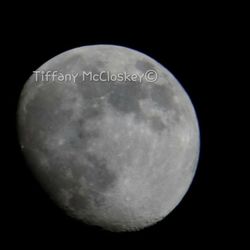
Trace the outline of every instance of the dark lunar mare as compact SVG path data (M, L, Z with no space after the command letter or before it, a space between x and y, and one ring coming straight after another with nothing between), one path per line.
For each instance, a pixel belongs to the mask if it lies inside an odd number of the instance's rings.
M66 98L68 91L72 91L69 86L57 85L57 83L48 83L46 86L42 87L32 100L27 104L25 117L19 115L19 135L21 144L24 145L24 153L35 174L45 187L56 197L62 189L72 190L73 197L69 201L69 208L73 207L76 211L88 206L90 200L94 200L97 206L103 202L103 193L114 185L116 178L116 174L109 169L107 165L107 160L96 155L85 152L89 141L94 138L98 138L98 131L87 131L84 124L91 119L100 119L103 114L102 107L100 103L94 108L92 104L99 101L92 95L102 96L103 93L98 92L94 85L86 85L85 90L79 93L86 99L89 98L88 105L80 110L80 115L73 119L74 110L72 108L66 109L62 109L64 101L68 102L68 107L74 107L75 98L70 99ZM46 143L52 143L50 136L57 133L61 134L66 141L63 146L52 148ZM90 191L83 195L79 195L80 186L79 182L82 176L87 181L86 185L91 184ZM71 169L74 181L70 181L64 173L66 169ZM48 165L46 170L41 174L39 169L44 167L43 163L41 159L45 159ZM80 162L78 155L81 155L84 160ZM69 152L66 155L62 152ZM37 163L37 159L41 160Z

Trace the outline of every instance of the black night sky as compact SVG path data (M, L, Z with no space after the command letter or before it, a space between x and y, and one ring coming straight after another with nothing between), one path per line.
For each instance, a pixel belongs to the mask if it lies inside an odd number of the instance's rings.
M11 22L4 27L4 38L5 46L2 53L8 52L7 80L3 83L2 102L3 118L2 123L4 127L2 134L4 149L2 168L7 171L2 177L4 196L4 202L0 205L5 209L2 214L3 238L9 246L24 247L35 250L39 245L45 248L51 248L52 244L58 249L68 246L68 249L110 248L119 249L126 246L133 248L149 247L154 249L187 247L201 249L205 246L213 247L216 242L223 243L225 228L230 229L228 222L228 213L223 206L224 200L227 196L226 187L220 183L225 167L223 145L227 137L228 132L222 121L230 115L225 111L226 103L221 98L225 85L223 77L224 70L222 59L228 56L225 41L227 26L220 18L217 11L207 13L203 8L198 12L187 14L184 7L182 12L176 9L175 15L169 8L166 12L159 10L166 7L158 5L144 14L139 11L119 13L110 10L114 15L102 15L82 7L79 14L69 8L70 15L60 13L56 15L52 9L48 8L46 12L30 11L17 15L10 15ZM164 220L151 227L138 232L126 233L115 233L107 232L98 228L87 226L66 216L48 197L33 177L25 163L18 145L16 129L16 111L19 95L23 85L32 72L45 62L60 53L73 48L92 44L112 44L124 46L138 50L150 56L163 65L178 79L189 95L196 110L200 127L201 139L200 159L196 174L191 187L182 201Z

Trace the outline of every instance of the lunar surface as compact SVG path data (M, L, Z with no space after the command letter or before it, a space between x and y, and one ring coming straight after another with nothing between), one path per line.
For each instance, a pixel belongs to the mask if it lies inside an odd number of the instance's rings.
M153 59L137 51L123 47L110 45L95 45L81 47L67 51L51 59L34 72L23 87L18 106L18 130L20 145L26 160L35 176L52 199L69 215L87 224L98 226L111 231L130 231L139 230L160 221L172 211L180 202L191 184L197 165L199 153L199 128L193 105L184 89L170 72Z

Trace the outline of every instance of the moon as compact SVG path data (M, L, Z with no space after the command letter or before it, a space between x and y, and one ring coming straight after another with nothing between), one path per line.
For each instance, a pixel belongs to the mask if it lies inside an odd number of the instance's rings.
M21 149L30 168L36 178L55 203L65 211L68 215L85 223L115 232L139 230L152 225L166 217L181 202L192 181L198 164L200 139L198 122L194 108L186 92L177 80L167 69L150 57L138 51L124 47L111 45L95 45L81 47L67 51L49 60L34 72L24 86L20 96L17 114L18 132Z

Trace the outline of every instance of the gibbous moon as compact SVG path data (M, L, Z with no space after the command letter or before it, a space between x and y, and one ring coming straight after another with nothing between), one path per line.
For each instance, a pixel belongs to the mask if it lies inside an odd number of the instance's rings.
M27 162L38 181L54 201L60 207L69 215L87 224L98 226L111 231L131 231L143 229L161 220L175 208L188 190L194 176L198 161L200 140L198 123L193 106L185 90L169 71L147 55L128 48L110 45L95 45L81 47L67 51L51 59L34 72L23 87L18 106L18 128L20 145Z

